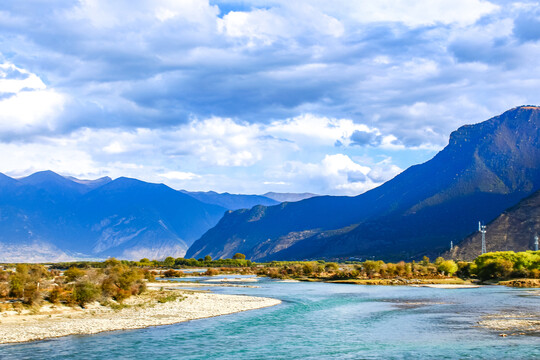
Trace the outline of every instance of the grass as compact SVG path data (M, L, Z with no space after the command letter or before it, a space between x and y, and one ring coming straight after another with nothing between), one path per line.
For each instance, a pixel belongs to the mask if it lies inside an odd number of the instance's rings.
M185 299L185 297L180 294L172 293L167 295L166 295L159 298L157 300L158 303L165 303L179 300L181 301Z

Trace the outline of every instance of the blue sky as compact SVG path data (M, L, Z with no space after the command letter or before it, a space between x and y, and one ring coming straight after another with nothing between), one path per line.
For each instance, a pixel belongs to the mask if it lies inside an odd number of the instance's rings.
M449 134L461 125L479 122L521 104L539 104L540 66L540 7L537 1L431 0L325 1L321 0L227 1L187 0L105 0L5 1L0 2L0 153L0 172L19 177L43 169L83 178L130 176L153 182L163 182L178 189L260 193L268 191L355 195L377 186L413 164L426 161L447 144Z

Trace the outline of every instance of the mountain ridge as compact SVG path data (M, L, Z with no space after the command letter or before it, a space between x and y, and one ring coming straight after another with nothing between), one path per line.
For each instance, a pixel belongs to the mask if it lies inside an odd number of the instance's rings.
M0 177L0 243L2 250L0 261L8 262L12 259L28 258L43 261L71 258L105 258L111 256L133 259L144 257L183 256L191 243L220 219L226 209L212 204L206 204L161 184L153 184L125 177L112 180L77 182L50 171L36 173L24 178L8 180L8 176ZM37 256L41 249L48 249Z
M192 245L186 256L228 257L235 252L242 252L253 260L287 260L311 258L378 257L389 260L417 258L425 254L432 255L440 253L451 240L456 243L473 230L476 217L492 219L505 209L540 187L540 170L536 164L540 163L539 133L540 125L539 107L524 106L515 108L478 124L462 126L450 135L448 145L431 160L411 167L379 187L353 198L333 197L320 197L264 208L257 207L247 211L226 214L217 225Z

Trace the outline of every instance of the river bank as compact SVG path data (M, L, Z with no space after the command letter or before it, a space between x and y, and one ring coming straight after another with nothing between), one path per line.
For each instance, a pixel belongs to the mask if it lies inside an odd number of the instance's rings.
M279 304L280 300L268 298L237 295L226 295L203 292L183 290L149 290L145 294L127 299L124 304L115 307L105 306L96 303L90 304L83 309L58 305L52 305L44 306L38 310L25 310L21 312L8 311L0 313L0 344L34 341L71 335L93 334L108 331L145 328L153 326L166 325L192 320L229 314L272 306Z

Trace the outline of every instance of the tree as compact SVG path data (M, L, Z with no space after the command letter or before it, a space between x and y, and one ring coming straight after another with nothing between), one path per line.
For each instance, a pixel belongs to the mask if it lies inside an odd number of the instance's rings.
M212 257L210 255L206 255L204 258L205 263L206 262L208 262L212 261Z
M87 303L94 301L99 297L100 293L98 286L88 281L83 281L75 284L73 291L73 295L75 300L79 305L83 307Z
M482 281L490 279L506 278L509 277L513 270L513 264L510 260L499 258L491 259L484 263L483 266L478 268L478 276Z
M233 255L233 259L238 260L243 260L247 257L243 254L241 253L237 253Z
M362 267L368 277L371 278L377 273L380 271L381 265L384 263L381 261L366 260L362 265Z
M447 276L452 276L458 269L458 265L452 260L444 260L439 264L437 268L440 272L449 275Z
M302 267L302 271L304 275L308 276L312 274L314 270L314 266L313 263L307 262L308 263L304 263Z
M64 272L64 276L67 282L72 282L77 280L81 278L86 274L85 271L73 266Z
M329 262L331 263L326 263L325 268L326 271L329 272L335 271L339 270L339 266L338 264L334 262Z
M169 256L170 257L165 258L163 262L165 266L170 267L174 266L175 264L175 260L174 258Z

